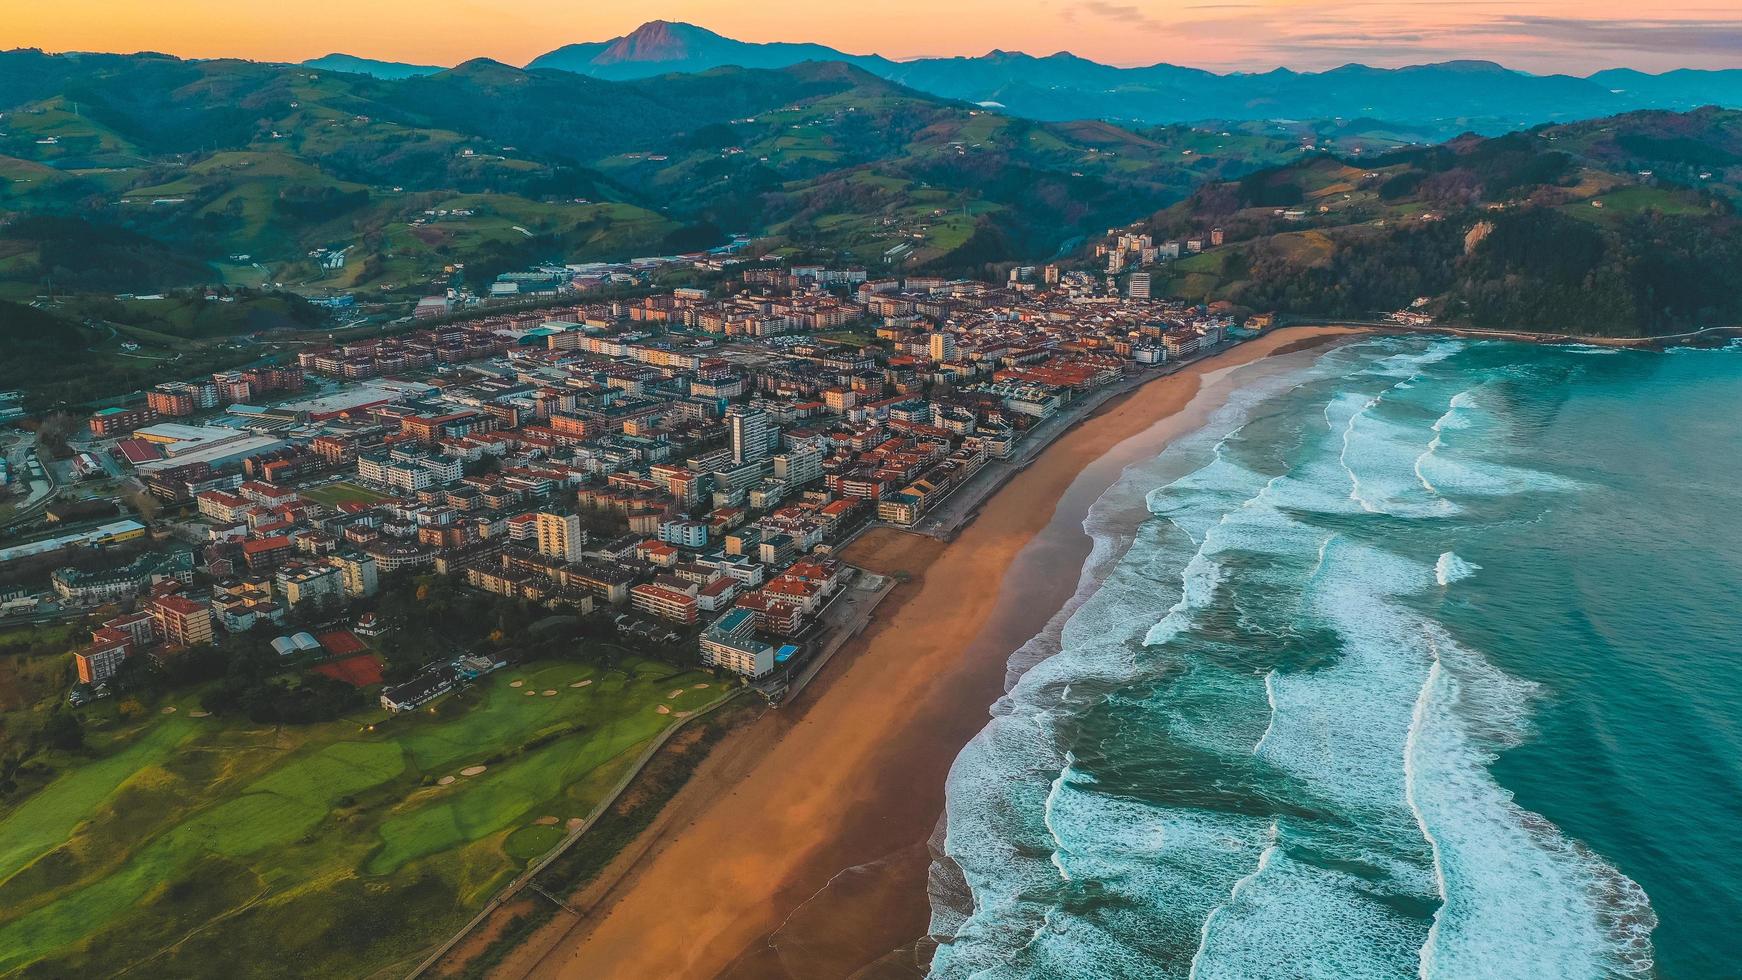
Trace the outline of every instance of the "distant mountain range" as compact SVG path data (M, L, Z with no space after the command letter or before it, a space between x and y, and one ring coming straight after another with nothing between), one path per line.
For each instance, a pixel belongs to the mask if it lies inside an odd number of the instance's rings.
M532 60L526 68L557 70L617 81L675 73L697 73L724 66L777 69L809 61L844 62L883 78L939 97L994 105L1011 114L1050 122L1090 118L1132 123L1370 118L1431 127L1441 135L1470 130L1491 133L1542 123L1594 117L1647 108L1687 109L1705 105L1742 107L1742 70L1681 70L1655 75L1628 69L1605 70L1586 77L1526 74L1485 61L1458 61L1390 69L1353 64L1323 72L1216 73L1166 64L1129 68L1108 66L1064 52L1042 57L996 50L982 56L895 61L875 55L851 55L817 43L745 43L690 24L653 21L620 38L564 46ZM315 67L392 79L435 73L436 68L333 55L308 63Z

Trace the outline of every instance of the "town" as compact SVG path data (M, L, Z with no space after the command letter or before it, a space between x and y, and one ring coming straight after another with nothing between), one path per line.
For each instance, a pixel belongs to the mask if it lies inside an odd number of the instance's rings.
M1124 259L1151 263L1165 246L1123 235L1107 248L1108 274L1019 266L1001 283L922 276L870 279L862 269L747 261L710 288L679 288L639 298L573 305L476 317L300 352L295 361L157 385L137 402L95 411L74 465L81 471L123 474L149 503L135 518L0 549L0 564L61 554L86 556L53 569L39 589L12 587L7 611L30 616L113 611L75 651L75 702L97 696L133 656L164 666L186 650L265 625L282 655L340 664L388 625L348 610L394 575L440 575L458 586L588 618L677 662L740 677L777 702L865 622L890 584L841 562L836 552L863 529L880 524L950 538L1000 483L1093 406L1243 332L1228 315L1149 297L1146 273L1114 278ZM432 655L415 676L381 688L386 711L415 709L497 664L458 649ZM125 545L125 561L89 557ZM327 626L320 638L295 624Z

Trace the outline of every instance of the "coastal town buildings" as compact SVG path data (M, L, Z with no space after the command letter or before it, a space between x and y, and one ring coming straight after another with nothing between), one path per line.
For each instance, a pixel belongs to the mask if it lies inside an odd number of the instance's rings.
M108 678L136 649L194 645L319 609L324 616L377 593L387 576L443 574L472 589L583 614L602 614L620 629L659 629L703 664L757 681L775 676L777 650L803 656L846 572L832 553L870 523L918 528L990 465L1012 459L1030 433L1101 391L1224 343L1231 321L1187 304L1149 298L1147 273L1134 272L1118 290L1098 276L1054 267L1016 270L1004 284L924 276L872 280L860 270L794 266L750 268L726 288L696 289L519 314L492 315L301 352L295 365L156 385L140 407L100 410L89 426L155 495L196 515L207 541L185 563L166 570L139 561L96 572L62 569L53 585L68 605L137 602L153 628L144 639L108 630L74 656L81 677ZM454 682L425 676L382 695L390 711L422 704ZM1160 247L1138 237L1116 245L1138 267Z

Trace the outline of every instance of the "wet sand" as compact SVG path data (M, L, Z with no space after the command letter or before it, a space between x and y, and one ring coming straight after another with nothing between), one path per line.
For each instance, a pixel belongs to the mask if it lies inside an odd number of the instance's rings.
M847 561L902 579L865 633L847 645L797 702L766 714L714 751L647 832L594 883L571 898L582 919L560 916L502 962L495 977L582 978L711 977L778 978L902 977L922 974L929 906L925 889L930 837L943 810L945 777L960 748L985 725L988 707L1003 693L1007 657L1072 596L1091 543L1080 526L1089 507L1127 466L1200 426L1239 383L1238 366L1333 341L1351 328L1301 327L1279 330L1143 386L1105 406L1059 439L985 504L977 518L951 543L888 529L873 529L846 550Z

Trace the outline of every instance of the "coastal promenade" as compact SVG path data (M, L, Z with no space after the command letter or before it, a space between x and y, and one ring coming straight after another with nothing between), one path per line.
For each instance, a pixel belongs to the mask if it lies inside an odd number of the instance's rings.
M1234 340L1206 353L1138 372L1092 392L1037 424L1024 435L1011 459L990 461L977 473L906 530L947 541L953 539L987 501L1015 476L1041 456L1052 443L1117 398L1127 395L1152 381L1177 373L1205 359L1233 349L1246 340Z

